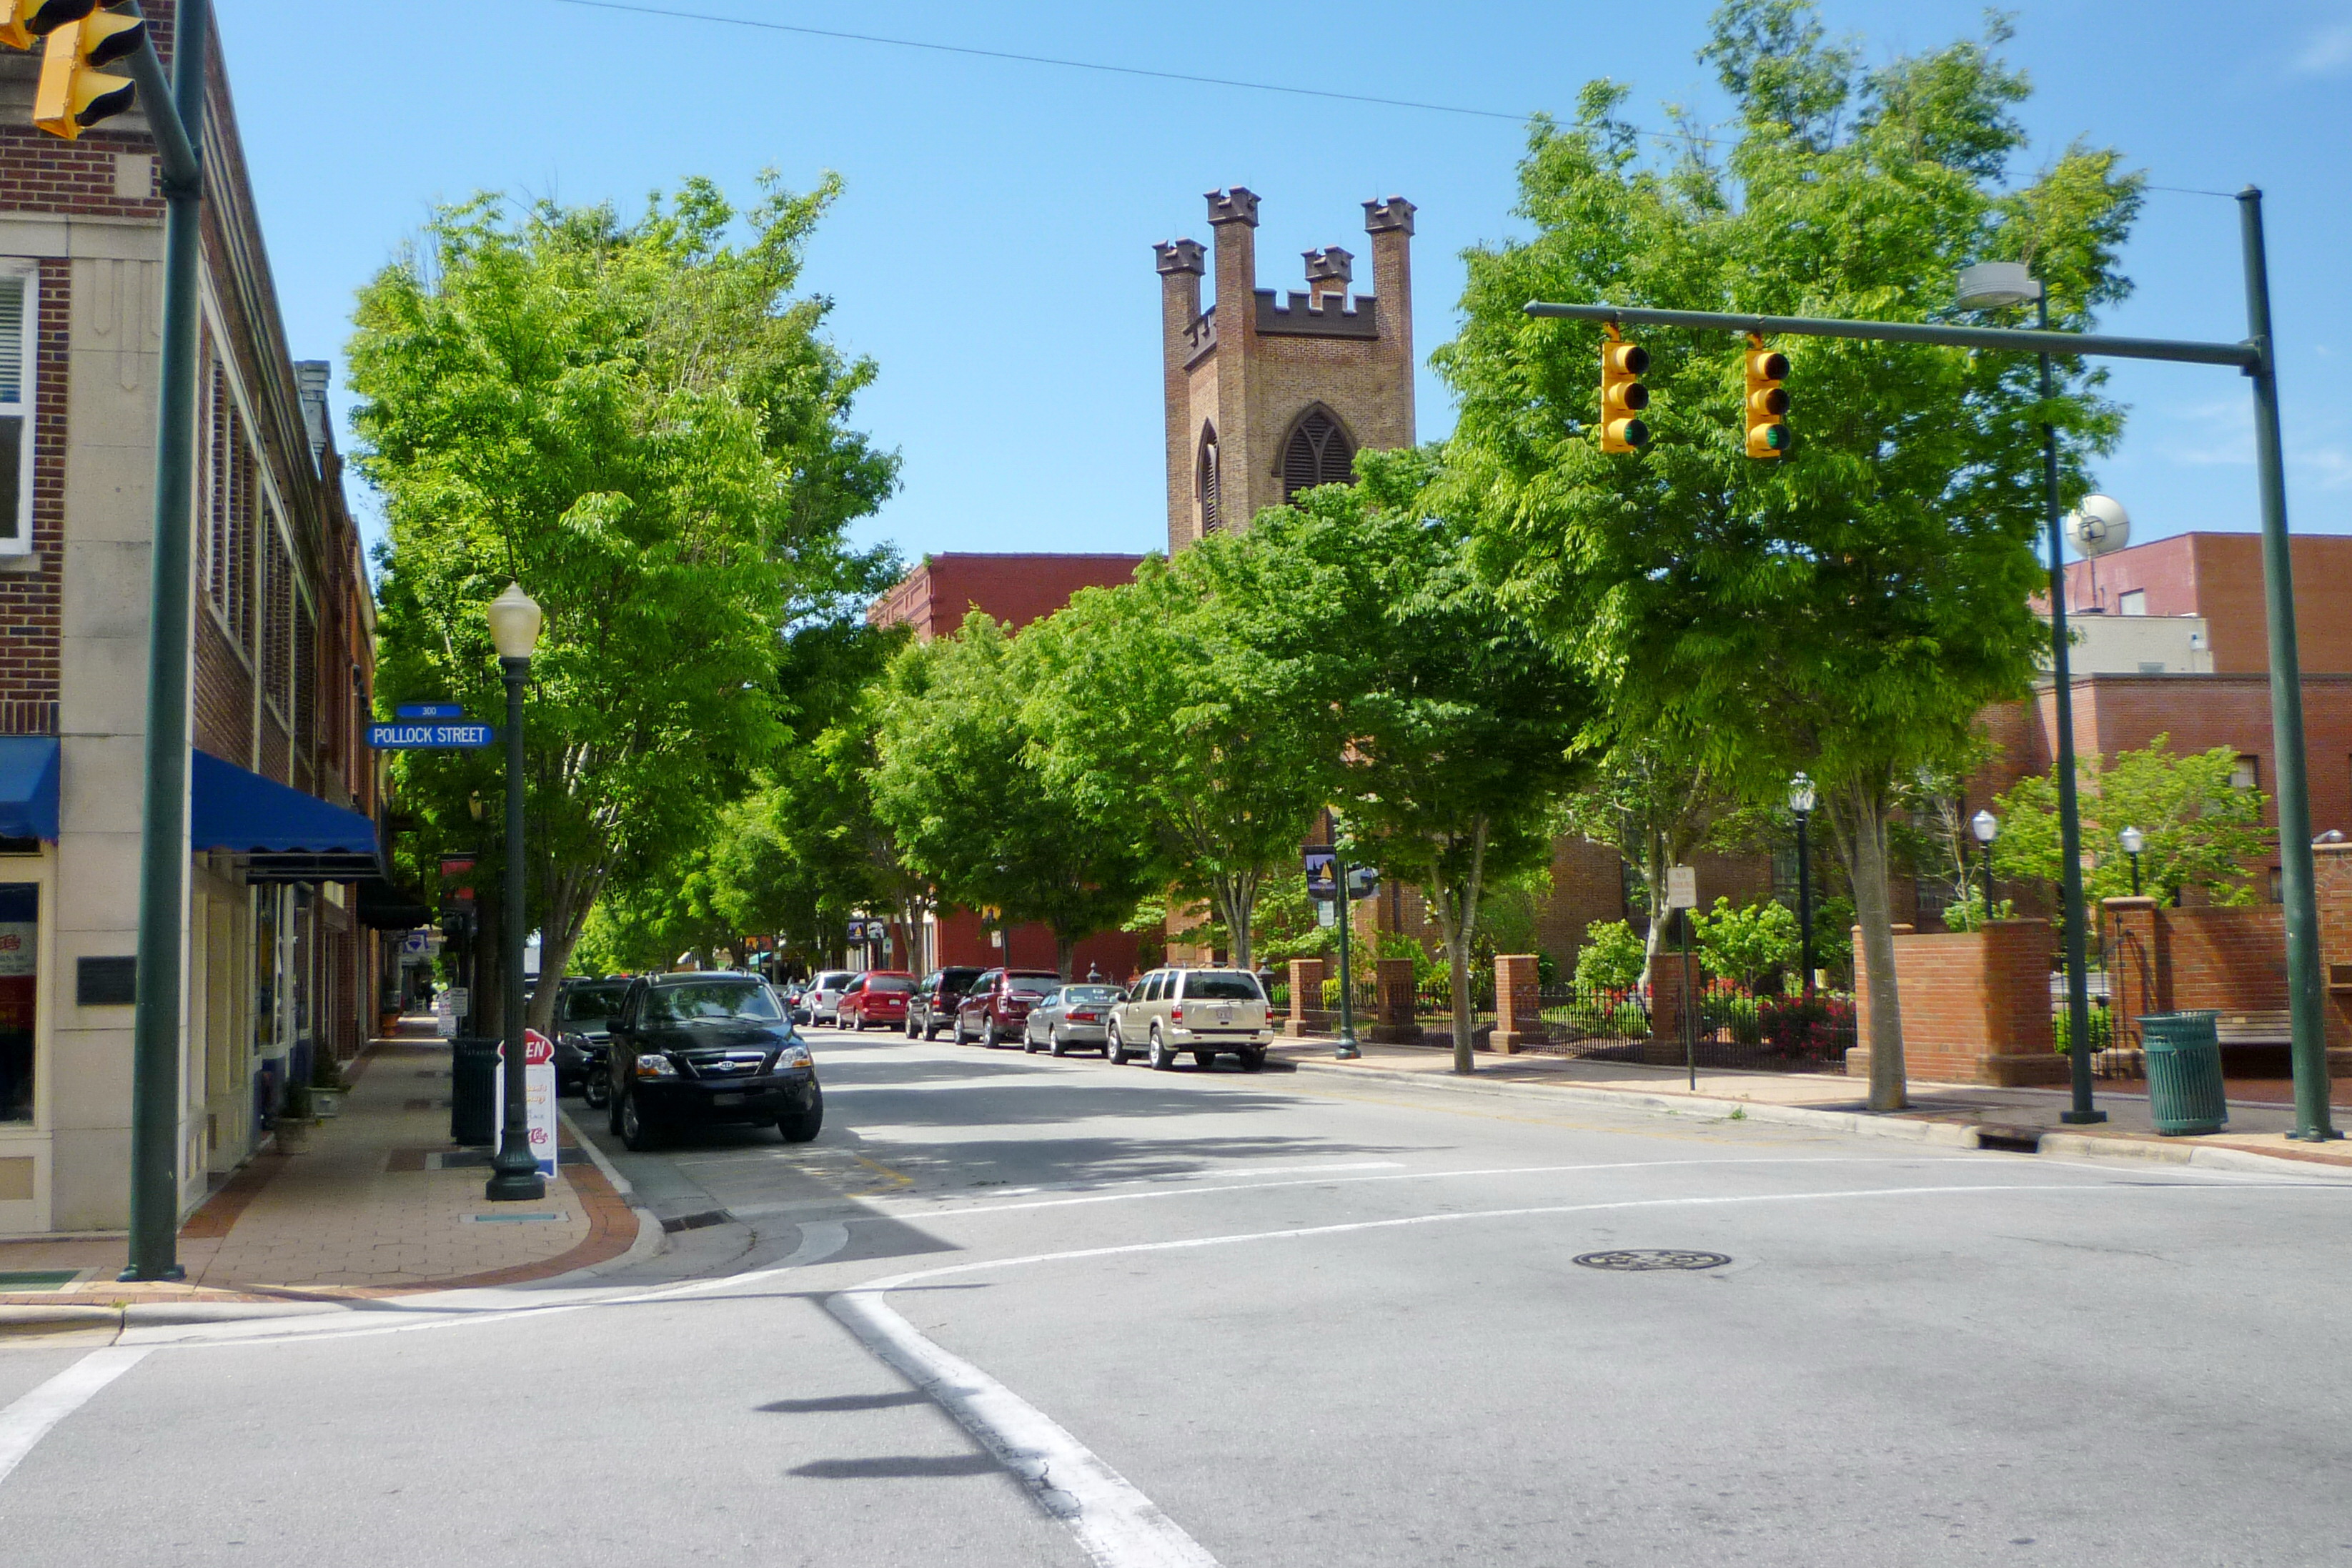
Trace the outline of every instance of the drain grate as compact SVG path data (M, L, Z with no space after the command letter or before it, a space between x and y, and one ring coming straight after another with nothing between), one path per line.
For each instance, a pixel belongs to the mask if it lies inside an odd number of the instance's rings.
M1728 1256L1714 1252L1676 1249L1620 1249L1579 1255L1572 1260L1579 1266L1608 1271L1696 1271L1726 1266L1734 1260Z
M730 1223L734 1219L731 1214L726 1209L714 1209L666 1218L661 1221L663 1230L671 1234Z

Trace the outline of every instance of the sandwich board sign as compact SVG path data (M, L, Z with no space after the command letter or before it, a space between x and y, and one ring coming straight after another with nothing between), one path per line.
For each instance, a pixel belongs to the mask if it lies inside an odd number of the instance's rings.
M535 1030L526 1030L524 1081L529 1143L542 1177L553 1178L557 1172L557 1101L553 1041ZM503 1129L505 1097L505 1049L501 1045L499 1064L495 1071L492 1100L496 1125Z

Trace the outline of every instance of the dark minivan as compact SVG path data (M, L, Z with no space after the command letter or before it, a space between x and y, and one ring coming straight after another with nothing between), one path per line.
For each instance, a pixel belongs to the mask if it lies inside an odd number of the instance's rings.
M952 1026L959 1004L983 970L976 966L950 966L938 969L924 978L908 1002L906 1028L908 1038L934 1039L941 1028Z
M796 1033L776 994L758 976L724 972L646 975L633 981L612 1024L606 1066L610 1098L609 1126L633 1152L651 1148L667 1132L690 1125L772 1122L787 1142L815 1139L822 1126L822 1098L811 1052Z

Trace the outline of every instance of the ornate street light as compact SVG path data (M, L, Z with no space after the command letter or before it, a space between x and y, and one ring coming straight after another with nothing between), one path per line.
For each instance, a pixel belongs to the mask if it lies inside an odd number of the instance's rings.
M2133 896L2139 897L2142 891L2141 870L2141 856L2145 847L2145 835L2136 826L2127 826L2122 829L2118 836L2121 847L2128 857L2131 865Z
M2061 836L2063 943L2066 963L2070 1040L2087 1040L2089 1026L2084 900L2082 881L2082 850L2076 783L2058 458L2054 429L2045 417L2042 426L2042 452L2052 622L2055 758ZM2038 331L2049 330L2047 290L2022 262L1988 261L1961 270L1955 302L1963 310L2000 310L2031 302L2035 306ZM2072 1052L2073 1106L2061 1116L2067 1123L2094 1123L2107 1118L2094 1107L2090 1052ZM2046 352L2039 356L2039 393L2045 408L2054 395L2052 358ZM1987 845L1987 919L1990 919L1990 835L1979 830L1979 841ZM1992 820L1980 813L1979 824Z
M1998 837L1999 820L1987 809L1980 809L1970 820L1970 830L1981 850L1982 876L1984 894L1984 918L1989 923L1993 917L1994 889L1992 872L1992 845Z
M529 1141L523 968L525 937L523 690L543 622L541 608L513 582L487 607L486 614L505 683L507 703L505 876L504 880L503 1022L504 1100L501 1135L485 1195L490 1201L533 1201L544 1198L545 1184Z
M1811 995L1815 984L1812 909L1809 856L1808 823L1818 801L1814 784L1807 774L1800 771L1791 780L1787 801L1796 820L1801 942L1801 988L1806 994Z

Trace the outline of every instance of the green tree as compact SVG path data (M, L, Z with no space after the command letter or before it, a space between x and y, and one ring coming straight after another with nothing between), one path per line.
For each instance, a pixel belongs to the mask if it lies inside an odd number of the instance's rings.
M1039 739L1038 762L1056 786L1107 820L1134 816L1178 895L1206 902L1227 935L1232 963L1254 966L1256 900L1268 880L1293 867L1313 816L1325 803L1337 742L1330 711L1300 699L1312 681L1302 677L1297 657L1266 656L1238 622L1282 612L1260 593L1266 561L1247 535L1217 532L1170 563L1149 558L1128 585L1081 591L1064 610L1025 631L1021 642L1041 669L1028 717Z
M1582 1000L1598 1000L1598 993L1622 994L1637 988L1647 971L1651 953L1643 938L1635 935L1626 921L1619 921L1589 924L1578 953L1574 974Z
M1069 978L1073 947L1087 935L1119 927L1154 884L1155 867L1141 820L1112 801L1084 801L1061 785L1045 762L1042 739L1031 726L1041 665L1024 647L1034 628L1016 643L995 620L975 612L954 636L905 648L891 664L877 741L873 789L874 816L892 835L908 868L937 888L943 900L997 912L1006 924L1042 921L1055 931L1059 972Z
M1983 37L1865 67L1859 46L1830 43L1800 0L1736 0L1717 11L1703 54L1736 105L1737 137L1721 154L1696 141L1651 164L1619 111L1624 89L1601 81L1585 89L1575 124L1537 123L1519 174L1528 241L1471 253L1465 331L1437 360L1462 399L1453 461L1482 522L1482 560L1504 599L1606 681L1609 709L1626 730L1695 735L1708 763L1749 800L1771 800L1801 767L1821 785L1822 818L1848 873L1872 979L1872 1106L1904 1104L1900 1012L1893 979L1887 822L1905 780L1961 755L1976 712L2026 691L2048 637L2027 605L2042 577L2034 549L2042 517L2040 422L2059 430L2063 490L2082 494L2084 459L2111 444L2120 422L2080 363L2061 362L2059 395L2042 405L2026 358L1838 339L1787 339L1795 447L1776 462L1744 458L1741 345L1723 335L1648 331L1651 447L1639 456L1602 455L1595 433L1599 328L1524 316L1534 298L1781 314L1923 321L1949 314L1958 269L1979 259L2027 259L2050 292L2053 325L2077 330L2127 289L2115 262L2140 190L2112 152L2071 148L2022 184L2010 176L2026 138L2012 111L2029 87L1995 52L2007 33L1996 17Z
M1768 973L1792 969L1800 960L1801 941L1797 915L1786 906L1771 900L1759 900L1743 908L1733 905L1728 899L1718 897L1712 912L1693 911L1693 934L1695 945L1708 973L1736 980L1748 994L1756 994Z
M1288 508L1267 510L1219 563L1225 595L1242 606L1232 621L1255 665L1307 674L1288 705L1336 716L1342 743L1328 753L1354 856L1421 889L1437 924L1451 969L1455 1071L1474 1072L1469 966L1486 892L1549 866L1561 795L1589 771L1573 748L1595 713L1591 684L1500 603L1467 559L1472 530L1463 514L1436 505L1443 458L1434 448L1360 456L1360 483L1306 490Z
M896 464L845 426L851 398L871 380L871 364L845 360L820 335L826 301L793 296L803 246L837 184L799 196L773 187L740 216L709 183L696 179L626 224L609 208L539 205L519 213L491 195L438 212L419 251L402 257L362 289L350 354L361 472L382 496L390 540L382 555L380 698L462 700L477 714L502 710L482 608L508 580L520 581L548 615L527 701L532 907L549 972L560 973L607 886L668 877L782 738L793 640L839 616L889 575L887 558L845 548L845 527L888 493ZM488 758L411 752L395 761L395 785L433 846L473 837L468 798L498 799L495 763ZM533 1022L544 1028L553 988L534 1000Z
M2193 892L2210 904L2241 905L2255 901L2257 876L2274 851L2276 834L2262 822L2267 796L2258 789L2232 784L2240 760L2229 746L2185 754L2171 752L2168 735L2158 735L2145 749L2077 757L2077 785L2083 844L2095 858L2084 873L2084 894L2091 902L2132 893L2132 868L2119 841L2122 829L2136 826L2146 837L2140 868L2142 887L2161 899ZM2062 868L2054 776L2041 773L2022 779L1993 803L2001 831L1994 847L1996 876L2055 883Z
M1668 869L1706 848L1717 847L1745 816L1740 802L1699 745L1662 725L1644 732L1622 731L1610 740L1589 784L1570 793L1562 805L1566 829L1593 842L1612 846L1638 881L1649 918L1643 942L1645 967L1655 960L1672 923L1664 904Z

